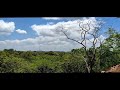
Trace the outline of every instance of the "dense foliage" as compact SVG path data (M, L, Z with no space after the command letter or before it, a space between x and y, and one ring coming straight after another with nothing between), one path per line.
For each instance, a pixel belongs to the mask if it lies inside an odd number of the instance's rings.
M2 51L0 51L0 73L82 73L80 72L85 73L87 72L84 60L83 59L83 58L85 54L85 53L83 48L78 49L74 49L70 51L72 52L57 52L51 51L47 52L31 51L17 51L13 49L5 49ZM97 59L93 68L94 72L101 72L99 71L104 70L107 68L120 63L120 34L113 29L111 28L109 28L108 33L107 31L108 37L105 41L100 47L96 48L97 54Z

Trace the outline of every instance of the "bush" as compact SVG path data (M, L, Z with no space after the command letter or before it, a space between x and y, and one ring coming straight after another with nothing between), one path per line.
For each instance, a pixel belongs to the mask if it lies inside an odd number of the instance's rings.
M30 66L30 63L21 58L12 57L11 55L11 58L9 57L0 58L1 59L0 62L0 73L23 73L30 72L32 70Z
M63 73L79 73L84 72L82 73L86 72L86 70L85 63L83 61L77 60L70 60L68 61L63 63L61 67L62 67Z
M56 70L51 68L52 67L50 67L46 65L41 65L43 66L39 66L37 69L37 72L40 73L55 73Z

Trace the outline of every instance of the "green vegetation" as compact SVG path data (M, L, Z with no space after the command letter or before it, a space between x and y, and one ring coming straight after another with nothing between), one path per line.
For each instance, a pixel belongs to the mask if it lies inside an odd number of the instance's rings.
M85 52L83 48L79 48L81 49L74 49L70 51L72 52L57 52L51 51L47 52L29 51L16 51L12 49L5 49L2 51L0 51L0 73L86 73L87 71L87 69L84 60ZM93 71L96 72L100 72L100 71L117 64L120 64L120 34L113 29L111 28L109 28L108 33L107 31L108 37L103 44L96 48L96 61L94 62ZM89 48L87 51L89 52L93 48Z

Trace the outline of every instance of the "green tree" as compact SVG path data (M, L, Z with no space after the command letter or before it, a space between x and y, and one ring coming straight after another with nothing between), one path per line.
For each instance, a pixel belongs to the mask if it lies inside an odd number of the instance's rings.
M107 32L106 33L108 36L108 38L106 38L105 42L100 46L101 48L100 63L101 68L104 69L112 66L120 63L120 56L119 58L120 52L120 34L117 32L115 32L117 31L112 28L109 28Z

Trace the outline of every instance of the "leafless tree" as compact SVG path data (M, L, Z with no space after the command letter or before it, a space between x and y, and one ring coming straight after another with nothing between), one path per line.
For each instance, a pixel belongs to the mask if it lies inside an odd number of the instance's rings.
M85 56L82 58L84 58L84 62L85 62L88 73L91 73L93 71L93 67L95 63L96 59L96 47L99 40L100 39L98 39L100 35L99 36L99 31L100 31L103 24L100 20L99 24L98 22L97 25L92 24L92 22L90 21L86 22L88 23L78 22L79 28L80 29L76 31L80 33L80 38L81 36L80 40L79 40L69 37L69 35L68 35L66 30L63 30L66 28L63 26L61 27L61 31L67 38L68 39L78 43L79 44L83 46L85 52ZM90 48L88 48L86 43L89 42L92 44ZM90 37L91 38L88 38L88 34ZM101 40L100 43L101 44L102 44Z

